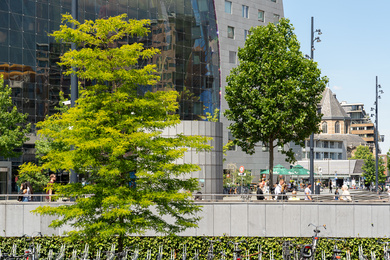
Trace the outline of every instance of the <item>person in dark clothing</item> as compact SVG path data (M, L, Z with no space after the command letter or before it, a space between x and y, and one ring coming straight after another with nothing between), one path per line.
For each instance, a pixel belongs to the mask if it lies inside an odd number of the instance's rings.
M263 193L264 184L262 183L260 183L256 192L257 194L257 200L264 200L264 194L263 196L264 192Z

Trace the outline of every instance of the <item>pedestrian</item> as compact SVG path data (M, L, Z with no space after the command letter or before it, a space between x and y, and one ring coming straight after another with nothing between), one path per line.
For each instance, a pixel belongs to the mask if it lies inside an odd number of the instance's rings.
M344 184L343 186L342 184L342 194L341 194L342 196L340 198L345 201L351 201L352 199L351 200L350 192L348 190L348 186Z
M22 202L27 202L31 201L31 194L33 194L32 186L31 186L30 182L27 181L27 182L22 183L21 188L21 192L22 190L21 194L23 194Z
M308 184L304 191L305 193L305 200L312 200L311 191L311 184Z
M49 202L54 201L52 195L56 194L55 193L53 186L56 180L56 176L55 174L51 174L50 176L50 180L48 184L47 185L46 190L46 194L50 196L46 196L46 201Z
M291 198L290 196L288 200L301 200L295 195L297 195L297 191L295 190L292 191L292 195Z
M329 185L329 192L332 193L332 182L330 180Z
M335 192L335 198L334 196L335 200L339 200L339 192L337 186Z
M257 191L256 190L257 196L257 200L264 200L264 192L263 187L264 189L264 185L261 181L261 183L259 183Z
M282 196L284 181L285 180L281 179L280 178L279 183L276 187L275 190L275 196L276 194L275 199L277 200L281 200L283 196Z

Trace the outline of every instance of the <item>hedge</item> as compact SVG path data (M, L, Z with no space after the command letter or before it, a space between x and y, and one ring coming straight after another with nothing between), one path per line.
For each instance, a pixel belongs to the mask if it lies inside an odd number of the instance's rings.
M311 244L311 238L293 238L279 237L275 238L253 237L229 237L225 236L217 237L181 237L173 236L151 237L131 237L126 238L124 245L133 252L135 248L139 248L139 259L145 259L149 249L151 252L151 259L156 259L159 251L159 247L163 246L163 259L170 259L173 251L177 259L182 259L182 254L185 243L187 246L187 259L192 259L197 249L199 253L199 259L206 259L207 254L210 244L210 240L214 241L214 254L217 260L221 258L220 252L225 251L228 260L232 258L233 245L228 242L241 242L240 247L243 251L243 255L257 253L260 245L263 252L263 259L270 259L270 254L274 254L274 259L282 259L282 246L284 241L290 241L294 244ZM378 259L382 259L384 244L377 241L388 242L390 239L360 238L345 238L337 240L320 237L318 246L316 259L321 259L321 252L325 250L327 258L331 257L333 247L336 242L338 247L343 251L343 259L347 250L351 252L351 259L358 259L358 248L361 244L366 255L370 256L372 250ZM85 245L89 241L80 241L76 244L69 244L64 241L64 237L52 236L34 237L34 244L41 244L41 257L46 259L50 248L55 254L59 252L62 245L65 244L66 248L66 258L71 258L73 250L77 250L77 254L81 255L84 250ZM17 244L17 255L23 254L23 250L29 247L30 242L25 238L21 237L0 237L0 248L3 253L11 253L13 244ZM90 258L95 258L96 250L109 251L113 243L116 244L116 238L111 238L106 240L99 240L99 242L93 244L89 244L89 254ZM258 259L257 254L251 259Z

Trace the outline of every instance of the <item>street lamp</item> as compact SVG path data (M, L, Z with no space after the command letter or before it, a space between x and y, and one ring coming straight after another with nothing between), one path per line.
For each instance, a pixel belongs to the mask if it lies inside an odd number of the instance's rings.
M314 134L313 132L310 136L310 178L311 190L313 194L314 192ZM310 57L312 61L314 58L314 49L315 51L314 44L316 42L321 42L320 38L318 37L319 36L315 37L315 34L320 35L322 34L321 30L319 29L314 30L314 17L311 17L311 55Z
M72 73L71 78L71 107L75 107L75 103L78 98L78 81L77 77L75 73ZM73 18L77 21L78 19L78 0L72 0L71 13ZM72 169L70 171L70 183L77 183L78 181L77 173ZM72 50L76 50L76 45L75 43L71 43L71 48ZM74 147L72 145L71 150L74 150Z
M383 90L379 90L381 87L382 86L378 84L378 76L376 76L376 92L375 111L375 127L374 131L375 151L375 173L376 179L375 188L377 192L379 192L378 185L379 185L378 176L378 164L379 158L378 135L378 99L382 99L381 98L380 94L382 94L385 92ZM371 108L371 111L375 110L373 109L375 108Z

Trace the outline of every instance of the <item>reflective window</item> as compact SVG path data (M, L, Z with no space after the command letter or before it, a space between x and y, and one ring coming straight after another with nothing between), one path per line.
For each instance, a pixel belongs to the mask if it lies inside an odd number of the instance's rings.
M228 26L227 35L228 33L228 38L234 39L234 27Z
M335 124L335 133L340 133L340 124L338 120Z
M327 133L327 122L323 122L322 125L322 133Z
M264 11L260 10L258 10L258 21L264 22Z
M247 18L249 18L249 6L243 5L242 6L242 17Z
M236 52L232 51L229 51L229 63L236 64Z
M227 1L225 0L225 13L227 13L231 14L232 12L232 3L231 1Z
M244 30L244 39L246 40L249 34L249 30Z
M170 89L176 89L180 94L179 101L180 107L178 112L182 120L205 120L207 112L214 114L215 109L220 109L219 47L217 27L213 1L203 0L173 0L164 5L160 0L117 0L113 1L103 0L84 0L79 2L79 22L117 15L126 11L130 19L151 19L151 34L141 39L146 49L152 47L161 49L161 54L155 56L152 61L156 65L162 80L155 86L141 87L141 91L152 91ZM66 95L70 94L70 77L62 75L63 71L57 64L60 54L69 49L69 45L58 44L47 34L59 29L62 13L71 12L72 0L16 0L8 1L0 0L1 7L0 14L0 65L5 64L0 70L13 90L12 98L20 111L29 114L29 119L33 124L44 119L45 115L55 112L54 107L59 103L59 92L63 91ZM226 12L232 13L232 2L225 1ZM132 39L131 43L138 39Z

